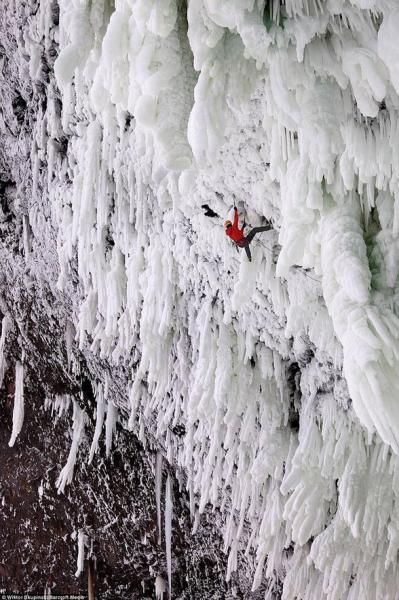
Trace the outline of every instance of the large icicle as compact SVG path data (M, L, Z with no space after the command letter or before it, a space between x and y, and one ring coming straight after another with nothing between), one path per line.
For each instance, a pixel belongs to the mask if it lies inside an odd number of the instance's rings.
M24 369L23 364L17 361L15 371L15 391L13 415L13 419L12 432L11 437L9 441L9 445L11 448L14 444L22 428L24 417L24 391L23 387Z
M101 383L96 388L97 401L96 410L96 423L95 430L90 450L89 458L88 463L91 464L94 456L98 449L98 443L100 438L104 420L105 412L105 405L103 387Z
M163 578L162 577L158 575L156 578L155 583L155 588L156 600L164 600L164 594L167 590L167 585Z
M166 483L165 506L165 544L167 564L168 579L169 599L173 598L172 597L172 574L171 551L172 522L172 513L173 509L172 498L172 486L171 482L170 475L168 475Z
M83 572L84 568L84 550L87 539L87 537L84 532L83 530L79 530L78 535L78 548L77 565L77 569L75 573L75 577L79 577L79 575Z
M332 317L336 333L342 343L344 352L344 372L347 380L355 411L364 426L372 433L377 430L384 442L388 444L399 454L399 406L397 400L399 393L399 379L397 371L399 356L399 320L389 308L372 304L371 275L366 253L366 248L360 223L360 209L353 198L347 198L344 206L336 205L326 211L322 223L322 248L323 288L327 306Z
M116 425L118 413L118 408L114 405L112 401L108 401L107 405L106 426L106 457L110 456L112 445L113 436Z
M76 401L73 402L73 429L72 442L66 465L62 469L58 478L57 477L56 486L59 493L63 493L66 485L72 482L74 469L77 457L78 448L84 431L85 421L85 414Z

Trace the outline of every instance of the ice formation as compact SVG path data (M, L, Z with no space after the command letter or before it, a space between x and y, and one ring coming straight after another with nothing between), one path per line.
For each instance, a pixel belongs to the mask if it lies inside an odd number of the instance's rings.
M167 590L166 582L158 575L156 578L155 583L155 588L156 600L163 600L165 594Z
M77 537L78 550L77 563L77 569L75 575L77 578L83 572L84 568L84 563L85 553L84 551L87 538L83 530L79 530Z
M76 265L81 295L75 321L66 333L69 365L73 364L72 331L80 348L130 370L129 386L115 407L111 377L106 414L106 447L109 454L117 416L144 441L149 433L156 439L166 458L185 474L196 525L208 502L225 514L224 543L229 556L227 579L237 567L240 552L253 564L253 591L267 579L269 595L281 579L283 599L393 598L399 584L397 553L399 549L399 319L398 291L399 255L399 79L397 34L399 15L395 0L271 0L121 0L93 3L88 0L60 0L59 54L54 70L62 99L62 115L55 104L36 132L34 162L38 179L40 153L48 157L48 192L58 229L59 289L69 295L72 267ZM234 202L245 209L247 222L257 226L265 216L275 227L256 241L251 264L226 241L221 222L205 217L200 207L205 201L224 217ZM56 484L61 492L72 476L86 417L75 401L71 452ZM105 416L106 375L97 385L97 421L89 459L95 455ZM23 224L23 243L28 260L42 223L33 211ZM37 70L37 53L26 35L32 78ZM160 520L161 463L156 464L158 520ZM55 143L61 132L69 140L66 157ZM167 477L166 516L171 489ZM168 555L169 589L172 564Z
M106 455L109 456L111 452L113 436L116 425L117 419L117 409L113 403L109 402L107 405L106 428Z
M9 441L9 446L12 447L15 443L16 439L21 431L24 419L24 391L23 387L24 377L24 369L23 362L17 362L15 369L15 391L14 402L13 417L11 437ZM6 331L6 317L3 321L3 326Z
M83 436L86 419L86 415L75 400L73 403L73 430L70 450L66 464L62 469L57 479L56 484L59 493L63 493L66 487L72 480L78 452L79 445Z
M172 485L170 476L169 474L166 481L165 502L165 542L166 556L168 579L168 590L169 598L172 598L172 522L173 510L172 489Z
M94 434L90 450L89 459L89 465L92 461L94 456L98 449L99 440L102 432L103 425L105 413L105 409L104 392L102 384L99 384L96 389L96 397L97 401L96 406L96 422Z

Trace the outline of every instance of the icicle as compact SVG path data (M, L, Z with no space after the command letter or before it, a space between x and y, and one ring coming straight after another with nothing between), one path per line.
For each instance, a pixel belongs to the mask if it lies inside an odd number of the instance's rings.
M2 329L0 341L0 389L3 382L6 366L6 362L4 354L5 346L5 342L7 334L10 329L11 325L11 320L9 316L5 315L2 321Z
M236 571L237 567L237 557L238 541L235 539L231 545L228 560L227 570L226 577L226 582L229 582L231 577L232 572Z
M77 570L75 573L75 577L79 577L79 575L83 572L84 568L84 548L86 543L87 537L82 530L79 530L78 535L78 549L77 566Z
M75 334L75 330L74 326L72 322L68 320L67 322L65 334L66 350L67 354L67 358L68 370L69 370L71 365L72 359L72 353L73 341Z
M161 544L161 495L162 473L162 462L163 458L161 453L159 451L156 458L155 481L156 504L157 510L158 535L158 544Z
M191 520L193 520L195 515L195 500L193 488L193 483L191 478L190 477L188 481L189 495L189 500L190 514Z
M105 404L104 400L103 387L101 383L97 386L97 396L96 419L96 424L89 457L88 464L91 464L95 453L97 452L99 439L100 437L103 425L105 413Z
M74 469L76 461L79 444L84 430L85 420L85 414L81 409L76 401L74 401L73 410L73 430L72 443L66 465L62 469L56 482L56 486L58 490L58 493L63 493L66 485L72 482Z
M118 411L116 406L112 402L108 402L107 405L106 428L106 456L108 457L111 451L113 434L115 429L117 419Z
M14 399L13 422L11 438L10 437L9 446L11 447L13 446L22 428L24 417L24 400L23 379L24 371L23 364L17 361L16 365L15 376L15 395Z
M194 535L197 533L199 526L200 522L200 518L201 516L199 510L196 510L195 513L193 526L192 531L192 535Z
M163 600L164 594L165 593L167 589L167 585L163 578L162 577L158 575L156 578L155 582L155 586L156 600Z
M51 414L56 416L56 418L60 418L64 414L68 412L71 400L70 395L56 395L54 399L50 399L46 398L45 403L45 410L51 409Z
M173 508L172 501L172 486L170 478L170 475L168 475L166 485L165 510L165 539L166 553L167 565L168 577L169 599L172 599L171 592L171 577L172 573L171 556L171 545L172 523L172 512Z

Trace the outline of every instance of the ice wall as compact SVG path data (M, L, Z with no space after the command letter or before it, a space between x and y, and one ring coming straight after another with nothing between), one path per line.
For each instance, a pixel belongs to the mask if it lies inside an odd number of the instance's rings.
M208 502L226 511L225 546L229 553L229 577L242 551L255 558L254 589L267 577L271 598L278 580L284 580L282 598L390 598L397 590L399 429L397 364L399 329L397 296L398 256L398 48L396 37L399 15L394 0L346 0L269 2L250 0L120 0L115 3L61 0L60 50L54 70L62 96L62 127L69 140L67 173L70 185L61 176L48 187L58 224L59 289L65 289L76 260L82 298L75 324L80 346L131 369L129 426L144 438L148 429L155 433L169 460L186 471L194 511L201 513ZM247 222L257 226L263 216L272 220L275 230L257 239L252 265L226 241L221 224L233 201L246 209ZM200 206L206 201L223 217L215 221L204 216Z

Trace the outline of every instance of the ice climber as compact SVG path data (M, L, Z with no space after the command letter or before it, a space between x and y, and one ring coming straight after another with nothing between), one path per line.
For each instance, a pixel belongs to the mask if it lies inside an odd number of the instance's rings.
M239 217L237 208L234 206L234 217L233 224L230 220L226 220L224 224L225 230L226 235L232 239L238 247L244 248L247 255L249 261L251 261L251 254L249 246L255 235L260 232L270 230L272 226L269 224L251 229L247 235L244 235L244 229L246 225L244 220L243 228L239 229L238 222Z

